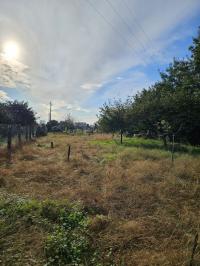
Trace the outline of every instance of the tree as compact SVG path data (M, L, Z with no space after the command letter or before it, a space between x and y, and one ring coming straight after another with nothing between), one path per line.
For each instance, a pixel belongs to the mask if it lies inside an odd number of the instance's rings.
M46 136L48 131L46 126L44 122L43 124L41 121L41 123L37 125L36 131L36 135L37 137Z
M10 113L7 112L6 108L6 104L1 102L0 103L0 124L3 124L10 123L11 119L11 117Z
M53 128L53 127L57 127L59 124L60 123L56 120L52 120L48 122L47 123L46 125L48 132L51 132Z
M10 119L9 123L12 125L17 125L18 135L19 144L21 145L21 126L25 126L26 128L26 140L31 139L32 132L32 128L36 121L35 114L33 110L28 105L28 103L23 101L21 102L14 100L16 101L7 101L5 105L6 110L9 115Z
M70 114L68 114L65 120L66 121L62 121L61 120L60 125L62 129L62 130L69 131L67 130L71 131L74 130L75 126L74 125L74 120Z
M98 118L99 118L98 123L99 128L104 132L111 132L113 133L119 131L120 133L120 141L122 145L123 139L123 134L126 129L127 125L127 121L126 116L127 112L126 105L124 102L123 104L121 100L115 100L112 104L110 101L107 105L106 103L100 108L100 112Z
M191 57L190 61L191 59L193 66L194 64L194 70L198 75L199 77L200 75L200 26L198 29L198 34L196 38L193 38L193 44L189 47L189 51L190 50L192 54L191 53Z

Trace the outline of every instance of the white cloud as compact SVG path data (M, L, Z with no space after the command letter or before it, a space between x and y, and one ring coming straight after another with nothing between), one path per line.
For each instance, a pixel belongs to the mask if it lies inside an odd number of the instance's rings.
M7 95L7 93L1 90L0 91L0 102L4 102L10 100L12 99Z
M84 83L86 84L81 84L83 85L79 86L85 90L89 91L93 91L101 87L102 87L103 84L99 83L94 84L96 83Z
M1 53L0 55L0 86L10 88L8 87L14 88L19 87L22 89L29 89L30 87L30 81L27 73L28 69L28 67L20 62L19 62L15 60L7 60Z
M37 111L43 118L47 119L48 113L48 104L51 99L55 107L55 116L62 118L68 107L80 119L84 117L89 119L94 110L89 113L89 106L85 108L84 104L91 95L100 89L103 84L120 73L131 67L143 64L147 64L153 60L158 62L161 53L167 46L170 34L177 34L174 30L182 22L192 17L194 13L200 10L200 0L170 0L166 1L154 0L149 1L143 0L125 0L129 7L127 9L122 0L112 0L111 2L130 26L133 31L129 31L121 19L104 0L89 0L109 23L108 23L89 5L87 1L79 0L68 1L64 0L36 0L32 1L22 0L1 0L0 5L0 51L4 42L11 39L18 43L20 48L20 56L18 64L4 64L0 58L0 84L5 86L26 89ZM116 92L114 88L108 94L115 96ZM116 79L121 82L121 76Z
M149 77L144 73L139 71L135 71L133 72L129 72L124 78L113 81L109 86L109 90L106 90L103 96L104 99L108 99L117 98L126 99L128 95L129 96L132 96L139 91L144 88L147 88L151 83L152 85L153 81L149 79Z

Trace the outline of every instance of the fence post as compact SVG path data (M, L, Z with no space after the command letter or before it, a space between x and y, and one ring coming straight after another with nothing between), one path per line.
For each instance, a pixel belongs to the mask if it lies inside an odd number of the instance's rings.
M31 141L32 137L31 139L31 135L32 131L31 132L32 128L31 130L31 125L29 125L28 128L29 141Z
M7 141L7 146L8 160L10 163L11 159L11 154L12 140L12 125L8 125Z
M175 136L173 133L172 138L172 152L171 150L172 155L171 160L172 158L172 166L174 163L174 144Z
M21 126L20 123L17 127L18 138L18 142L20 148L22 143L21 140Z
M67 157L67 161L71 160L70 159L71 147L72 146L68 145L68 150Z
M35 128L34 124L31 128L31 133L33 138L35 138Z
M8 125L7 141L7 149L10 150L11 150L12 140L12 126L10 125Z
M28 140L28 126L26 124L25 129L25 136L27 142Z
M120 130L120 144L124 143L123 142L123 132L124 131Z
M192 252L190 260L190 262L189 266L193 266L194 257L195 253L198 243L198 233L196 233L193 244Z
M51 148L54 148L54 144L55 143L51 142Z

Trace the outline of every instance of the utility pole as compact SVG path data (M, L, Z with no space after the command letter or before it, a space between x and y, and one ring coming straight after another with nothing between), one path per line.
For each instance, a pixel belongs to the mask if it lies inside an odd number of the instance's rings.
M49 118L49 122L51 122L51 118L52 106L52 102L50 100L50 107Z

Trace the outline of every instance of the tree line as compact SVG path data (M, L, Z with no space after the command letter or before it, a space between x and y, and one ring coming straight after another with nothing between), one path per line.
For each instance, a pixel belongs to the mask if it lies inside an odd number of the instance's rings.
M185 142L194 145L200 145L200 27L197 36L193 40L192 44L189 48L190 56L183 59L174 59L165 71L160 73L160 80L147 89L144 89L132 97L128 97L126 101L116 100L106 103L100 108L100 112L98 118L98 126L101 131L108 132L121 132L121 143L122 139L123 133L127 132L129 134L142 134L148 137L161 137L165 145L167 138L171 139L175 137L177 141Z
M12 101L0 102L0 136L3 137L7 137L7 143L8 149L11 149L12 139L13 135L17 135L19 144L20 146L22 142L22 134L25 129L25 137L26 141L31 140L31 139L34 134L34 127L36 124L36 117L34 112L31 107L29 107L28 103L23 101L21 102L14 100L16 101Z

